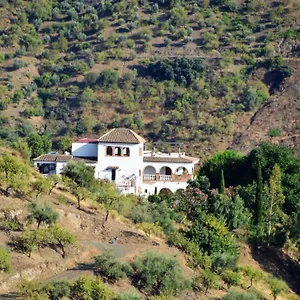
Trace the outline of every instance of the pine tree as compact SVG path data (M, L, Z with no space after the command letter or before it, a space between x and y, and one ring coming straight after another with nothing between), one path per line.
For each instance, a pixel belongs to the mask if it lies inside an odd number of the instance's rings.
M220 188L220 194L225 194L225 183L224 172L222 168L221 173Z
M257 181L256 200L256 206L254 214L255 216L255 224L257 225L261 224L262 220L262 211L264 199L263 183L262 178L262 172L261 167L260 160L261 159L257 158Z

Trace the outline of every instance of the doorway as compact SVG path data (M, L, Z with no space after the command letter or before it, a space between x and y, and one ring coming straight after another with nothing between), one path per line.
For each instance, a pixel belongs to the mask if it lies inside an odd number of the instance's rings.
M116 169L112 169L111 172L111 180L114 181L115 181L116 177Z

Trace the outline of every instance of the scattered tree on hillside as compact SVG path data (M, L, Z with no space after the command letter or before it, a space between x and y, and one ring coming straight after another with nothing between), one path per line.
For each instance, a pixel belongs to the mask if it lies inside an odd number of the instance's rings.
M249 278L250 282L250 286L249 284L248 289L252 287L254 281L258 281L262 279L264 276L262 272L258 269L257 269L250 265L246 265L246 266L241 267L241 270L244 275Z
M71 246L75 244L77 240L75 236L71 234L66 230L55 225L49 228L47 233L49 237L49 239L48 244L53 246L56 251L58 250L64 259L66 256L66 246Z
M197 290L203 290L205 295L207 294L208 290L214 288L216 285L218 277L214 273L214 272L209 269L205 269L201 271L200 274L193 279L193 288Z
M33 192L35 193L36 199L37 199L39 195L48 193L50 189L51 185L50 180L49 182L48 178L40 177L42 178L39 178L35 181L30 184Z
M86 166L84 162L71 161L67 163L67 164L64 168L61 174L64 177L66 177L70 179L78 185L78 186L86 188L90 188L95 184L94 171L94 167L90 166Z
M105 223L108 219L109 215L110 212L118 202L122 200L119 193L116 188L112 183L102 181L98 183L97 198L97 202L103 204L106 211L106 215L104 221Z
M12 189L19 192L24 192L24 190L27 184L29 175L30 174L29 169L26 165L21 162L15 157L14 157L7 153L3 153L0 159L0 176L2 184L0 185L4 184L6 188L5 189L6 194L8 194L9 189Z
M28 206L29 213L26 218L27 220L30 224L34 221L36 221L38 229L42 223L44 223L50 226L50 225L55 224L58 218L58 213L53 210L49 204L45 202L43 205L36 203L30 203Z
M288 289L288 288L285 282L282 281L277 279L278 278L273 278L268 281L271 289L271 293L273 297L273 300L276 300L279 294L280 295L282 293L287 291Z
M69 187L71 193L76 197L77 201L77 208L80 209L81 209L81 205L82 201L86 199L90 194L86 188L78 184L74 181L69 179L70 180L64 180L65 184Z
M52 174L46 178L48 179L50 183L49 194L50 195L53 190L58 184L62 182L62 181L61 177L56 174Z

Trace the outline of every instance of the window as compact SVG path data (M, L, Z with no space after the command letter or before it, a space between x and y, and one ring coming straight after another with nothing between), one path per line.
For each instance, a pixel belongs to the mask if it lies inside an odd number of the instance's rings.
M139 170L139 178L141 175L141 170Z
M145 189L145 193L149 192L147 191L149 190Z
M122 156L122 149L120 147L116 147L115 150L115 155L118 156Z
M106 149L106 155L111 156L113 156L113 148L110 146L109 145Z
M128 156L129 158L130 154L130 149L128 148L123 148L124 153L123 151L124 155L124 156Z

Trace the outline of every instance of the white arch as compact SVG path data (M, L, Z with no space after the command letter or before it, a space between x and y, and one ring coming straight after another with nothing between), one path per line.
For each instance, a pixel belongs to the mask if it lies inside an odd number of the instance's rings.
M162 166L164 167L161 167L159 174L162 175L172 175L172 173L173 173L171 168L167 166Z
M177 168L175 172L176 175L185 175L189 174L188 169L186 167L182 166L181 166Z
M154 167L149 165L150 166L145 167L143 173L144 171L144 175L155 175L157 173L155 168Z

